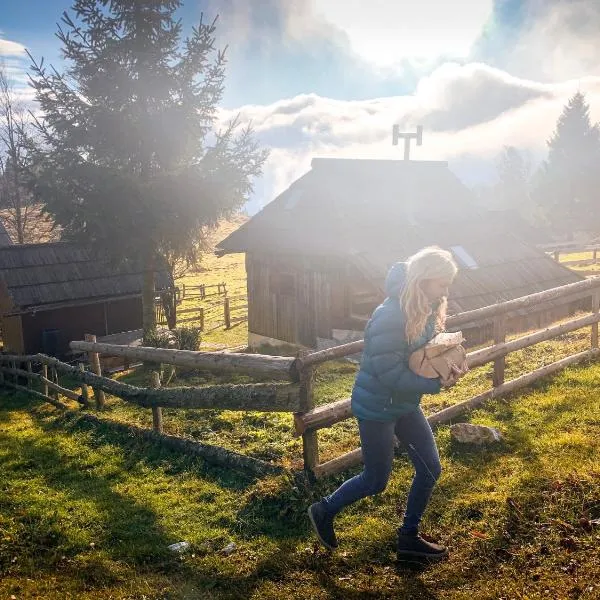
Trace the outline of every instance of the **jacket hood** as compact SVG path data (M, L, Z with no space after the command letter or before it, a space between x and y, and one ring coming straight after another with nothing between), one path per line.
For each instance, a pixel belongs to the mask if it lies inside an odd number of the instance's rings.
M402 262L397 262L390 268L385 281L385 293L389 296L396 296L400 294L406 282L406 263Z

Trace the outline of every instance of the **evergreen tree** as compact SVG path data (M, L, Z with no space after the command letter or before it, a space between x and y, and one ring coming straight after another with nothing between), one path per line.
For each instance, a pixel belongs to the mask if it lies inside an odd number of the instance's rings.
M572 235L574 231L591 227L597 231L600 224L600 198L597 193L600 188L600 130L598 124L592 124L584 94L577 92L568 102L558 120L555 132L548 142L549 152L547 160L543 163L537 176L535 195L536 202L541 206L548 220L559 232Z
M45 144L33 156L34 187L49 213L63 229L63 237L87 241L124 260L141 259L144 265L143 318L145 338L154 330L154 274L158 258L183 257L192 260L201 233L244 204L252 188L252 178L260 174L267 154L256 146L251 129L240 129L235 121L219 133L214 129L225 78L225 55L215 49L215 23L201 23L183 40L181 23L174 14L181 4L179 0L75 0L72 9L73 16L65 12L57 34L68 66L61 73L32 60L32 81L43 116L36 124Z

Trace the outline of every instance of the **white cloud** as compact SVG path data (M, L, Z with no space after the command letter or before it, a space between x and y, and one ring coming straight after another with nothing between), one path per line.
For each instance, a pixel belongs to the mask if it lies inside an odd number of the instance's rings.
M313 0L315 14L319 15L345 32L353 49L361 56L377 65L388 66L410 57L433 57L443 55L466 57L492 12L493 0L371 0L367 3L362 0Z
M600 4L597 0L527 0L524 5L528 16L515 38L503 44L496 62L504 68L515 74L540 80L557 82L567 78L571 79L592 74L600 75Z
M24 56L26 52L26 48L22 44L4 39L0 39L0 57L7 56Z
M393 123L401 123L404 130L414 130L417 124L425 124L423 146L411 149L411 157L420 160L446 160L462 162L493 162L505 145L512 145L527 151L539 159L545 153L546 141L551 135L565 102L578 89L586 93L593 120L600 120L600 76L554 84L545 84L513 77L502 71L479 64L460 66L451 64L441 67L420 84L413 95L382 98L360 101L341 101L310 94L284 100L268 105L245 106L233 111L223 111L222 118L226 120L239 113L244 122L251 121L261 142L272 150L258 204L265 205L310 167L310 159L316 156L375 158L401 158L403 149L391 146L391 132ZM467 173L469 179L477 179L477 173Z

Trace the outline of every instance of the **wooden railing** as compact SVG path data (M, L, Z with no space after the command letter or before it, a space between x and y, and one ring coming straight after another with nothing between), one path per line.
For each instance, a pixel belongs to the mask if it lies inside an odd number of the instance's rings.
M471 368L494 362L492 389L427 417L431 424L447 422L463 412L476 406L487 400L510 393L565 367L598 355L598 331L600 296L600 276L512 300L451 316L447 321L448 329L457 329L492 320L494 325L494 345L471 352L466 357ZM360 463L363 459L360 448L323 463L319 461L317 431L351 417L351 399L344 399L325 405L314 407L311 386L306 382L310 380L317 366L331 360L353 355L363 350L365 341L361 340L299 357L295 367L301 375L301 402L310 409L295 414L295 429L297 435L303 435L305 469L317 478L333 474ZM590 350L578 353L535 370L509 382L505 382L505 357L510 353L582 328L591 325ZM505 324L508 317L515 314L525 314L548 310L552 307L586 297L592 297L590 314L508 341L505 338Z
M302 351L297 357L291 357L215 352L201 352L115 345L96 342L91 338L87 341L73 341L70 345L73 351L87 353L92 372L66 364L54 358L43 355L22 356L0 355L0 383L28 392L61 408L69 408L58 396L78 401L83 407L89 406L92 387L97 409L104 407L104 392L140 406L152 409L154 432L176 447L181 447L182 439L163 435L162 407L247 411L286 412L293 414L294 434L302 437L304 469L311 477L320 478L359 464L362 459L360 448L323 463L319 459L318 431L351 417L350 398L315 407L313 387L315 371L324 363L361 352L364 346L363 340L315 352ZM494 345L470 352L467 356L470 367L476 367L493 362L494 372L491 390L444 409L427 417L431 425L446 422L487 400L513 392L565 367L598 355L598 323L600 319L600 276L450 317L447 324L450 330L482 323L494 322ZM118 356L133 361L142 361L215 371L228 371L266 377L276 383L262 383L197 387L162 387L158 373L153 373L150 386L141 388L101 376L98 355ZM510 353L588 326L591 327L590 349L567 357L509 381L505 381L505 357ZM506 341L504 324L510 316L540 311L581 298L592 298L588 314ZM226 465L248 464L256 470L267 469L273 465L255 465L262 462L213 446L203 448L215 462ZM71 390L58 380L59 373L81 384L81 392ZM199 453L198 446L186 441L186 449ZM34 366L41 366L41 372L35 372Z

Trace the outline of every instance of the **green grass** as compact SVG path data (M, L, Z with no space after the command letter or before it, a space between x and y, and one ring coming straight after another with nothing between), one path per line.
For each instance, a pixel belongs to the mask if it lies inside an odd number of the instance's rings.
M200 460L183 456L117 433L108 427L94 428L20 395L2 393L0 455L0 597L5 598L210 598L595 598L598 592L600 527L588 529L588 520L600 517L600 445L597 391L600 380L599 364L569 369L520 396L495 402L470 414L470 421L496 426L505 434L502 443L484 450L452 443L446 425L436 430L444 471L425 520L425 529L451 546L451 557L444 563L417 573L395 564L391 542L412 473L404 456L398 458L389 488L382 496L360 502L340 515L336 524L343 547L332 556L317 547L308 529L304 510L313 498L334 488L344 477L335 477L309 489L284 476L253 480L246 476L209 467ZM290 432L279 431L275 422L217 413L195 419L213 432L221 427L213 442L232 432L264 431L261 444L277 447L292 440ZM191 542L191 552L174 557L165 546L182 539ZM324 376L318 384L322 400L337 396L333 382ZM333 447L344 443L346 432L320 436ZM219 551L232 540L238 549L229 557Z

